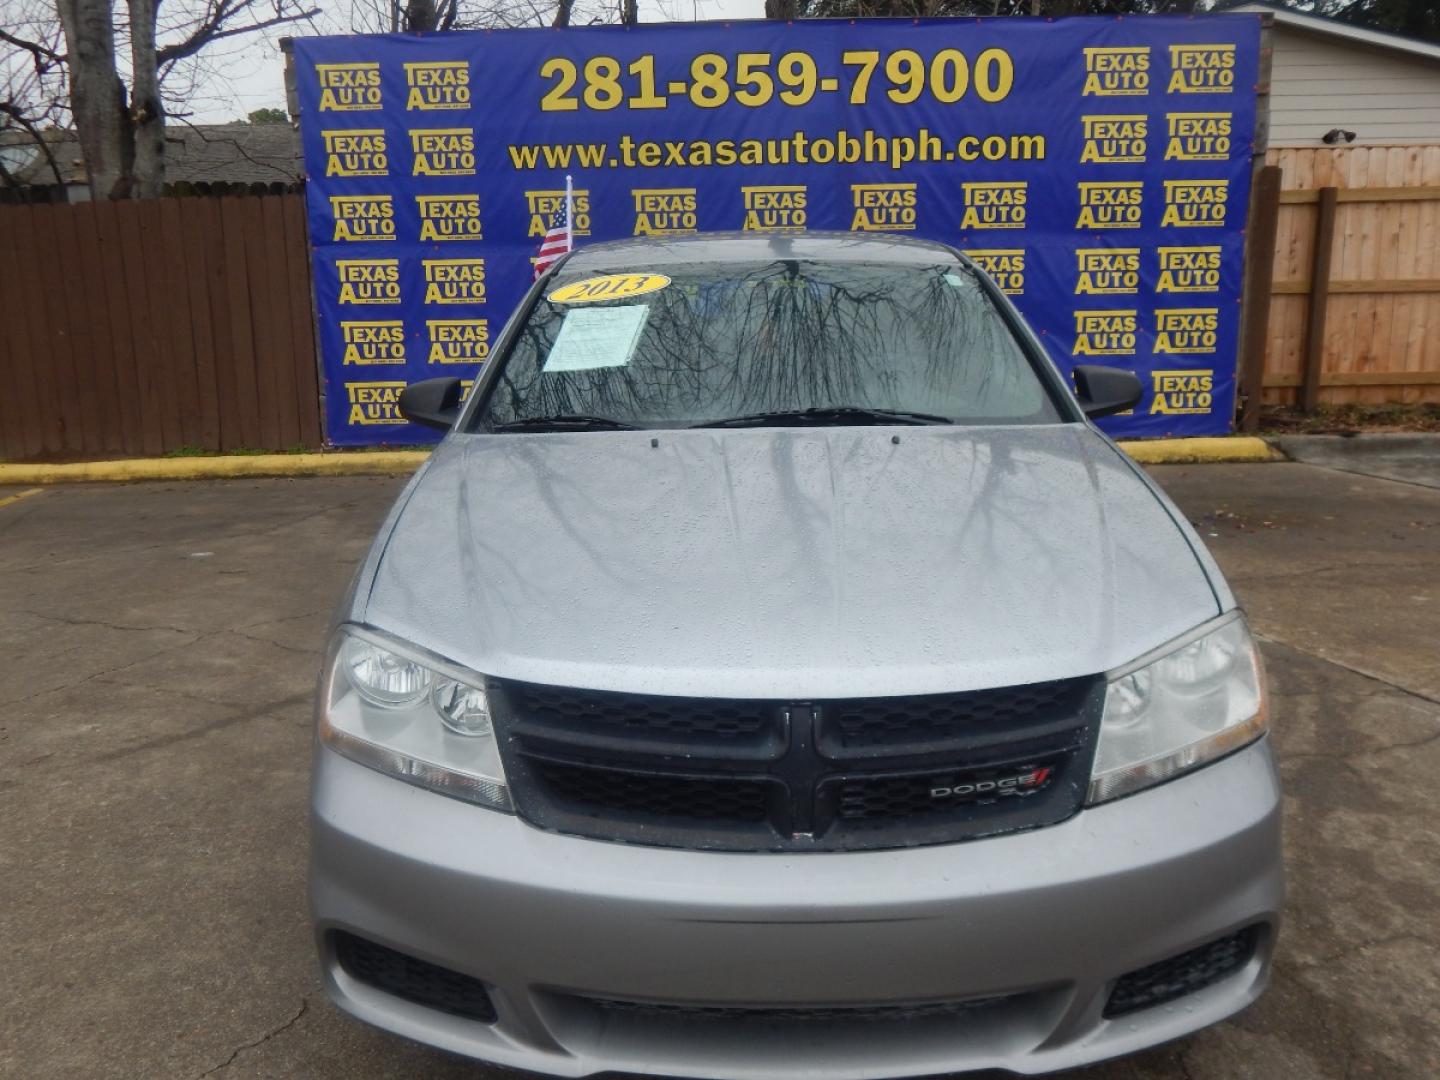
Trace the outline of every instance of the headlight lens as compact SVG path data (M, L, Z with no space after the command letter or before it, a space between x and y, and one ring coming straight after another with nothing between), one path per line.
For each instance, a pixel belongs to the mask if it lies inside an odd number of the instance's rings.
M423 697L431 681L431 672L417 662L367 640L346 636L340 654L348 680L359 694L371 703L382 707L396 708L414 704Z
M433 705L445 726L457 734L468 736L487 736L492 734L487 695L483 689L449 679L441 679L436 684L432 696Z
M496 809L510 811L512 807L490 718L483 677L408 644L367 629L345 625L332 643L320 701L319 731L322 742L344 756L379 771L433 791Z
M1137 791L1216 759L1251 742L1265 732L1269 718L1262 661L1243 618L1237 613L1175 641L1157 656L1147 657L1111 676L1087 800L1091 805Z

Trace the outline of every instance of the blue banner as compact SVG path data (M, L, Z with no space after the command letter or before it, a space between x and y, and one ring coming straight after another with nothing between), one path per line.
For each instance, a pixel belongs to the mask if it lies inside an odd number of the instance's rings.
M1258 15L1038 19L774 21L295 39L328 439L339 445L423 442L435 435L402 421L395 402L406 383L449 373L473 380L509 313L531 283L533 260L572 175L575 243L720 230L892 232L943 241L969 253L1017 303L1063 369L1094 362L1136 370L1147 392L1133 412L1103 422L1117 436L1211 435L1229 430L1234 406L1245 218L1249 195L1260 28Z

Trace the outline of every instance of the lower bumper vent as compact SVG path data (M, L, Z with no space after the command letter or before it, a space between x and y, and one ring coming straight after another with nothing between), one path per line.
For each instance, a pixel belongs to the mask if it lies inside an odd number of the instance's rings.
M480 980L439 966L345 932L337 932L334 936L336 955L340 966L351 978L401 999L461 1017L492 1024L496 1019L496 1014L488 993Z
M648 1003L613 999L587 998L588 1002L606 1012L634 1015L648 1019L688 1022L742 1021L748 1023L787 1023L909 1022L932 1019L949 1019L978 1010L999 1005L1012 1000L1012 994L953 1002L846 1006L714 1006Z
M1124 975L1117 981L1104 1010L1105 1018L1113 1018L1173 1001L1211 985L1243 967L1253 955L1259 938L1259 928L1252 926L1226 937Z

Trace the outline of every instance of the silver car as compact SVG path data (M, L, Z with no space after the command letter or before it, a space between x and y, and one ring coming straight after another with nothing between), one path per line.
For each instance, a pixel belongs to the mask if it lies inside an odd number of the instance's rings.
M311 901L325 987L342 1010L379 1027L464 1056L559 1076L622 1073L763 1080L908 1076L990 1068L1037 1074L1133 1051L1192 1032L1241 1010L1263 992L1283 902L1279 797L1260 656L1228 586L1185 518L1088 419L1134 406L1142 391L1129 371L1080 366L1071 390L1007 299L959 252L895 237L705 235L598 245L575 252L536 284L511 318L468 398L457 378L416 383L401 398L407 416L450 431L396 502L340 609L321 680L313 793Z

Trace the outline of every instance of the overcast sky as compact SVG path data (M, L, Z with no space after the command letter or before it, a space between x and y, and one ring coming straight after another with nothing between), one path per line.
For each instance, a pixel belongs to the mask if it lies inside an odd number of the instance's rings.
M346 18L336 13L349 6L342 0L332 0L322 22L312 31L298 25L244 39L233 45L223 42L207 51L207 71L190 102L194 123L215 123L244 118L250 111L264 107L285 108L283 62L277 39L287 33L297 36L310 32L344 32ZM677 17L684 19L762 18L765 0L639 0L640 21L672 21Z

